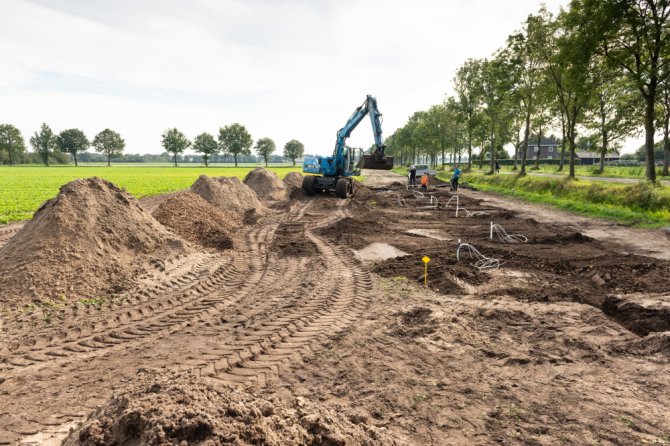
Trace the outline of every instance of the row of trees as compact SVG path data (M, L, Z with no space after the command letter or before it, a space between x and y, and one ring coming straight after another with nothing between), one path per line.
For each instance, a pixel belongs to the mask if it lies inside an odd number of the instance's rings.
M172 154L175 166L177 166L177 156L189 148L202 155L206 167L211 156L221 153L233 156L234 162L237 168L239 155L251 155L252 145L258 155L264 158L266 166L269 158L276 150L276 143L270 137L263 137L257 140L255 146L251 136L244 126L238 123L232 124L219 128L218 140L210 133L204 132L198 135L191 141L180 131L176 128L171 128L165 131L162 136L162 145L166 151ZM292 160L294 167L298 158L302 157L304 153L304 144L293 138L284 145L284 156Z
M86 152L91 146L98 152L106 156L108 165L111 165L111 159L122 156L126 143L119 133L110 129L106 129L97 134L91 143L81 129L67 129L56 135L47 124L43 124L29 140L30 145L35 153L47 167L52 160L64 161L61 154L71 154L76 166L82 153ZM232 155L237 167L238 157L251 155L251 150L253 143L251 136L243 125L236 123L219 128L218 140L207 132L197 135L192 142L176 128L167 129L162 136L162 144L166 151L171 153L176 167L179 155L189 148L202 155L206 167L211 157L220 153ZM21 159L25 159L26 147L25 141L19 129L11 124L0 124L0 159L5 156L11 166ZM254 147L257 154L263 157L266 165L276 149L276 144L270 137L259 138ZM294 166L296 159L304 155L304 145L299 141L294 139L287 142L284 147L284 156L292 160Z
M110 129L105 129L97 134L91 143L80 129L67 129L56 135L47 124L43 123L40 128L29 140L31 147L44 164L48 166L53 158L61 160L57 152L72 155L77 166L77 155L87 150L92 146L98 152L107 156L108 164L112 158L121 154L125 147L125 142L118 133ZM17 159L25 155L26 151L25 141L19 129L11 124L0 124L0 152L6 154L9 164L13 165Z
M427 110L414 113L406 124L387 139L388 151L403 161L413 160L417 155L428 156L435 165L440 155L443 163L447 154L454 161L467 153L470 167L476 151L481 163L488 157L493 172L495 162L507 145L513 146L515 165L521 175L526 173L529 142L540 141L551 130L560 131L562 144L559 169L567 162L570 176L574 177L575 151L580 137L596 140L603 170L606 153L618 147L625 138L644 132L646 175L651 182L656 179L654 141L658 128L662 134L664 150L663 175L667 175L670 150L670 2L663 0L572 0L568 8L553 16L543 7L524 21L521 29L508 37L506 44L490 58L468 60L459 68L454 79L455 94Z

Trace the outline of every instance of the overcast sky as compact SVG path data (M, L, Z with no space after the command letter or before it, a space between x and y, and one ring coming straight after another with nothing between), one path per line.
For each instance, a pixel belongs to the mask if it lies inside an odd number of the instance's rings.
M237 121L245 125L255 140L268 135L276 141L279 153L286 141L295 138L305 143L307 153L331 154L337 131L369 93L377 97L386 136L405 123L410 114L441 102L451 91L454 72L467 58L489 57L529 14L540 8L541 0L163 0L2 0L0 7L0 47L4 48L0 65L0 122L16 124L27 139L45 121L55 132L74 127L81 128L91 138L107 126L121 133L126 141L126 153L161 153L160 136L166 128L177 127L190 138L206 131L216 135L220 127ZM368 120L358 127L348 142L353 146L368 147L374 142ZM555 12L569 0L546 0L547 7Z

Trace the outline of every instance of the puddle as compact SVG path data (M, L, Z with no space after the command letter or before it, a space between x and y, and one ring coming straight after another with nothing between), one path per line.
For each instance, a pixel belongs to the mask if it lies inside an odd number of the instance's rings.
M449 238L445 236L442 232L438 230L428 229L411 229L406 231L406 233L431 238L442 241L448 240Z
M363 261L375 262L397 257L405 256L409 254L394 247L394 246L384 243L373 243L360 250L353 250L354 255L360 260Z

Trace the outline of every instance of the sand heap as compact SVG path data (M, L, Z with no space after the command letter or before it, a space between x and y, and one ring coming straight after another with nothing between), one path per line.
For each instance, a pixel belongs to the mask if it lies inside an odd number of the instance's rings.
M284 177L283 181L288 188L302 188L303 175L298 172L290 172Z
M256 192L257 196L262 200L270 200L279 201L288 199L288 193L286 185L281 181L277 175L273 172L263 168L256 168L248 172L244 180L244 183Z
M147 261L154 257L165 259L183 252L188 249L182 240L174 236L141 207L136 199L113 184L99 178L77 179L63 186L57 196L40 207L31 221L4 246L0 250L0 300L15 303L23 296L38 299L59 297L63 295L67 298L88 297L119 292L132 285L134 277L140 272Z
M361 414L345 416L346 409L334 411L312 403L304 398L298 398L289 406L274 395L263 397L247 391L204 380L191 373L178 374L173 372L160 375L140 374L140 382L96 410L80 428L72 432L64 442L64 446L93 446L135 444L164 446L181 444L214 446L231 444L240 445L292 446L305 445L397 445L383 430L366 424L366 417Z
M199 195L189 192L182 192L166 198L152 214L159 222L168 227L178 235L187 240L203 246L219 249L228 249L233 247L230 233L239 220L239 216L230 214L214 206Z
M250 214L261 215L266 214L266 208L259 200L255 192L236 177L209 177L205 175L201 175L191 187L191 192L199 195L215 206L223 210L229 215L236 215L236 224L241 225L244 219L248 219Z

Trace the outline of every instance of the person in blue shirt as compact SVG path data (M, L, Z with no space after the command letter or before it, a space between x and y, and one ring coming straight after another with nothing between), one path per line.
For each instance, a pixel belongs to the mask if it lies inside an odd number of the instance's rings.
M449 190L456 192L458 188L458 184L461 173L461 171L458 164L456 164L455 167L454 172L451 179L451 189Z

